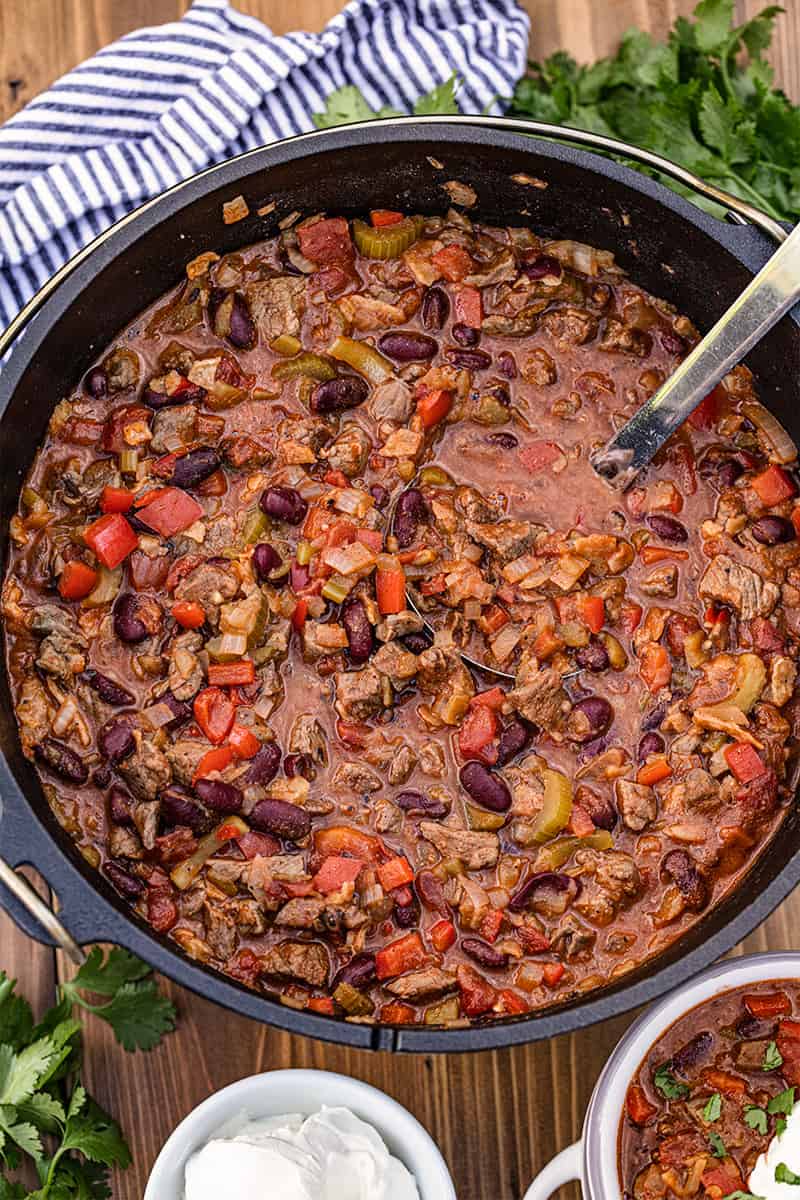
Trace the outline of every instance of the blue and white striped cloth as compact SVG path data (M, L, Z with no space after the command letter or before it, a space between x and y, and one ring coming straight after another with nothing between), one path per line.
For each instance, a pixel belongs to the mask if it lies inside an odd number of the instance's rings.
M514 0L352 0L319 35L299 32L277 37L259 21L236 11L224 0L196 0L181 20L129 34L73 70L0 127L0 329L33 294L74 253L125 212L195 172L225 158L313 127L312 115L324 108L326 95L345 84L356 84L374 110L386 105L408 111L415 99L456 72L461 80L458 100L463 112L498 111L525 69L529 18Z

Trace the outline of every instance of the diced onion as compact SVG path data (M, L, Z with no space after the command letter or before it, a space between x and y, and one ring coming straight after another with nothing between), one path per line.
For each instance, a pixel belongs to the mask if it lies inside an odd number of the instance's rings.
M592 276L597 275L600 269L609 271L615 267L614 255L610 251L597 249L584 243L571 240L561 240L547 243L544 247L544 253L552 256L579 272Z
M148 723L154 729L158 729L166 725L175 718L175 714L165 702L158 702L142 710L142 715Z
M61 704L52 722L52 732L57 737L62 737L67 733L78 716L78 707L73 697L68 696Z
M764 405L757 401L743 403L742 412L763 434L771 446L771 460L781 465L785 465L794 461L797 456L797 448L792 439L779 421Z

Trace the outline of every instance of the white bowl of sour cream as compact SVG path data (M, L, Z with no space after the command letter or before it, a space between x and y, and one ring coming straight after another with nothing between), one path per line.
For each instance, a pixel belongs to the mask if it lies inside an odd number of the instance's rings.
M330 1072L298 1069L269 1072L245 1078L208 1097L179 1124L160 1152L149 1179L143 1200L262 1200L388 1200L457 1200L452 1179L439 1149L422 1125L403 1107L381 1091L358 1080Z

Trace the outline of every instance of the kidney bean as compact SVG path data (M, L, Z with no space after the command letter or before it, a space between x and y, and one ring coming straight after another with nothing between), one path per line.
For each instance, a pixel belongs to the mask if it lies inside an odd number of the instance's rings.
M400 362L425 361L433 358L438 351L438 343L435 339L424 334L411 331L398 331L383 334L378 341L378 347L385 354L396 361Z
M445 898L442 881L431 871L422 869L416 877L416 886L419 896L426 908L445 916L449 916L449 908Z
M503 730L498 741L496 765L502 766L509 762L530 744L533 736L532 728L519 719L513 719Z
M375 955L368 952L362 952L354 956L336 972L330 989L334 991L339 984L346 983L359 990L367 988L375 979L376 967Z
M95 786L102 789L109 785L112 777L112 773L109 767L105 766L98 766L92 773L91 779Z
M432 640L430 635L423 631L416 633L411 633L404 636L401 640L403 645L413 653L420 654L430 647Z
M504 969L508 961L508 955L489 944L477 938L463 938L460 944L462 949L466 954L485 968L492 969Z
M752 536L760 543L769 546L794 540L796 536L795 528L791 521L783 517L772 515L766 515L755 521L751 527Z
M175 826L180 825L187 826L195 833L204 833L210 823L209 816L196 801L187 788L177 784L172 784L160 793L161 805L161 814L166 824Z
M230 314L230 327L228 338L232 344L238 348L247 348L252 346L255 340L255 327L246 300L240 293L236 292L233 297L233 303Z
M490 433L484 436L484 440L489 444L497 446L505 450L511 450L516 448L519 444L518 438L513 434L502 431Z
M215 812L225 814L237 813L242 808L243 798L239 788L222 780L200 779L194 785L194 789L197 795L204 804Z
M308 503L295 488L282 485L269 486L262 494L259 503L262 511L267 515L293 525L299 525L305 517L308 510Z
M102 700L110 705L120 707L134 704L134 695L109 677L89 668L82 677L99 696Z
M277 742L265 742L250 761L248 769L243 779L243 783L248 786L253 785L266 785L275 777L281 762L281 750Z
M372 652L374 642L372 628L362 601L355 599L349 601L343 606L342 615L342 621L348 640L350 657L355 662L363 662L367 660Z
M482 349L460 349L453 347L448 347L445 352L448 360L454 366L473 371L485 370L491 365L492 359L491 355Z
M745 472L745 466L734 457L724 456L721 451L712 448L703 455L698 464L698 472L700 477L710 482L722 490L732 487L735 482Z
M378 509L384 509L390 498L390 494L387 488L380 484L374 484L369 489L370 493L373 498Z
M717 480L721 489L726 489L732 487L735 482L744 473L744 469L743 465L731 459L721 465L717 474Z
M673 1068L681 1072L694 1068L700 1061L708 1056L714 1044L714 1035L708 1031L701 1031L675 1053L671 1060Z
M312 757L308 754L290 754L285 757L283 764L284 775L288 778L299 776L310 781L316 777L316 771Z
M685 527L673 517L660 513L654 513L646 516L646 523L663 541L673 543L681 543L688 541L688 533Z
M101 366L96 366L89 371L85 376L83 382L83 387L86 393L96 398L104 398L108 393L108 386L106 374L104 370Z
M108 799L110 819L117 825L130 826L133 822L130 806L131 802L131 796L122 786L115 784L110 790Z
M173 394L158 391L147 385L143 391L141 399L148 407L158 410L171 406L184 405L188 403L198 403L204 399L207 394L206 390L198 385L181 388Z
M691 855L686 850L672 850L661 861L661 877L664 882L673 882L685 898L688 908L694 911L699 911L706 906L708 898L708 889Z
M115 860L111 859L106 861L102 868L104 873L116 889L123 895L130 898L137 897L143 893L146 885L143 880L133 874Z
M659 754L663 754L665 750L665 740L660 734L654 731L651 731L644 734L641 738L638 745L637 756L640 763L644 762L650 755Z
M408 790L402 792L395 797L394 803L405 811L413 813L422 813L431 818L438 819L445 816L448 810L446 805L442 800L431 797L424 793L413 790Z
M172 692L168 691L161 696L159 702L165 704L174 714L173 719L163 727L169 731L174 731L189 721L193 716L193 711L191 705L175 697Z
M347 410L360 406L369 396L369 385L361 376L349 375L340 377L320 383L313 391L310 403L311 411L315 413L327 413Z
M479 762L472 760L462 766L459 775L460 784L475 802L495 812L506 812L511 804L511 794L505 781Z
M508 351L503 351L497 356L496 365L500 373L506 378L510 380L517 378L518 372L516 362L512 353Z
M409 488L399 496L394 512L393 531L401 549L406 548L414 541L418 525L426 522L429 516L428 507L422 492L415 488Z
M268 579L271 573L279 567L282 561L280 555L273 546L265 542L255 546L252 557L252 565L257 578L261 581Z
M613 721L614 713L612 706L607 699L597 696L588 696L578 701L569 716L568 721L568 732L569 736L580 742L586 742L604 735Z
M664 350L668 353L675 355L683 355L686 350L686 341L672 329L661 329L658 334L659 340Z
M423 327L427 330L438 331L442 329L448 318L450 311L450 303L447 293L440 286L431 286L426 289L421 308L421 315Z
M601 672L609 667L609 656L603 643L593 638L588 645L578 648L575 657L576 662L579 667L594 672Z
M565 874L554 872L541 872L529 876L512 895L509 902L509 911L520 912L530 907L539 893L546 893L559 898L559 903L563 903L562 913L580 890L580 882Z
M522 272L532 279L538 279L548 277L554 277L559 278L562 273L562 266L559 260L553 256L549 255L539 255L532 262L523 264L522 268Z
M774 1039L777 1032L777 1022L758 1018L747 1014L740 1019L736 1026L737 1035L741 1038L748 1040Z
M101 726L96 735L97 748L102 758L114 763L120 762L129 756L135 749L135 741L129 717L112 717Z
M614 802L609 795L600 795L584 785L580 785L576 792L576 801L589 815L596 827L610 831L616 826L618 815Z
M641 717L640 728L643 732L649 730L658 728L666 715L667 707L666 703L664 702L656 705Z
M263 832L271 833L286 840L298 841L309 835L311 828L311 820L309 814L297 806L282 800L268 798L258 802L250 813L250 822L253 827Z
M190 489L196 487L219 469L221 462L219 454L212 447L198 447L177 459L171 476L169 480L170 484L185 489Z
M463 347L470 347L478 345L480 338L480 331L477 329L464 323L457 323L452 326L451 335L456 343Z
M144 622L138 615L139 600L136 594L131 592L123 592L115 600L112 611L114 632L118 639L129 644L136 644L148 638L148 630Z
M408 928L416 926L419 922L420 908L419 903L412 888L407 886L395 889L391 893L395 903L393 915L398 926L402 928Z

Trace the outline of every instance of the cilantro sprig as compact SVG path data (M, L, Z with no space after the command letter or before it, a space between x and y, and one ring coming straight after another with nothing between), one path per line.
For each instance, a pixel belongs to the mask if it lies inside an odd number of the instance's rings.
M326 106L322 112L312 115L317 128L323 129L361 121L403 115L400 111L388 105L376 110L372 108L356 86L348 85L336 90L327 97ZM450 78L419 98L413 106L414 115L446 114L458 114L460 110L456 98L459 81L454 73Z
M111 1196L107 1173L112 1166L127 1167L131 1156L120 1127L88 1094L80 1080L83 1024L73 1014L75 1009L88 1011L106 1020L125 1049L150 1049L174 1026L175 1012L169 1001L159 995L146 965L123 949L113 948L105 958L96 946L73 978L61 984L56 1004L36 1024L29 1002L15 991L16 982L0 971L0 1200L106 1200ZM40 1185L32 1193L7 1177L27 1159L32 1159Z

